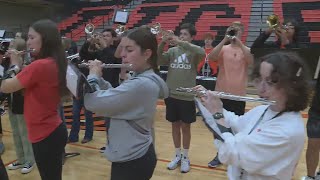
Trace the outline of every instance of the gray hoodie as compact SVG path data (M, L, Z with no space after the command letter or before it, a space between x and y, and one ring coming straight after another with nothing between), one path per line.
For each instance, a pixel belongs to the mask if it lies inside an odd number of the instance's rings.
M146 72L135 75L130 79L124 82L118 87L114 88L106 81L93 75L88 75L88 81L96 80L102 90L99 90L93 93L89 93L85 95L84 100L85 108L99 115L107 117L111 117L110 126L108 131L107 144L105 154L109 161L114 162L124 162L136 159L145 155L152 141L152 135L151 130L154 120L158 98L168 98L168 88L165 82L151 70L144 71Z

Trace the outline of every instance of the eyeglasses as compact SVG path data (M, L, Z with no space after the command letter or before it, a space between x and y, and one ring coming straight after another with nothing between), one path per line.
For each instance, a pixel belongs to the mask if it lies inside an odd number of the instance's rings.
M270 80L266 79L262 79L261 77L258 77L254 79L253 82L254 86L258 87L258 86L262 85L263 87L268 88L274 87L276 83Z

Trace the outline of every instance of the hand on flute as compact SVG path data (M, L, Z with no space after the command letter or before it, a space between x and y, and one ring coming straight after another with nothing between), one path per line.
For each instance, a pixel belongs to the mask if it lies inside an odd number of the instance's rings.
M89 69L89 74L91 74L95 75L99 77L102 77L102 73L103 65L102 67L103 63L101 61L97 60L90 60L88 61Z

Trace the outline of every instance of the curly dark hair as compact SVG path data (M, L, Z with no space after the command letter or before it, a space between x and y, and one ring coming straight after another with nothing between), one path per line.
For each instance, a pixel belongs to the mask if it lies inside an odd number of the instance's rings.
M252 74L253 79L260 77L260 66L262 62L266 62L272 64L273 68L271 73L270 78L277 88L283 88L287 94L286 111L300 111L305 109L308 105L309 95L310 95L309 76L308 69L300 56L293 52L279 52L281 51L269 54L262 57L256 62Z

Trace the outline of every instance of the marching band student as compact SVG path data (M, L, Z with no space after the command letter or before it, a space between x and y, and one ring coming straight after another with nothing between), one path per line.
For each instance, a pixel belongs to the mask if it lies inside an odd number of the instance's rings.
M211 53L214 48L212 45L212 44L214 40L214 36L210 33L206 33L204 36L204 41L205 45L204 48L206 55L203 59L198 65L197 69L198 73L198 75L203 76L216 77L218 72L218 62L216 61L209 61L208 55ZM214 87L209 87L206 89L214 89Z
M26 174L32 171L34 167L34 158L31 144L28 139L28 136L26 124L24 116L24 98L22 90L9 94L8 101L8 111L9 119L11 126L15 148L15 150L17 157L17 161L14 162L8 165L8 170L14 170L22 168L20 173ZM26 50L26 43L24 39L18 38L11 41L9 46L9 50L14 49L20 51ZM23 62L23 56L20 60L20 67Z
M310 108L308 112L307 131L308 140L308 144L306 152L306 154L307 176L303 177L302 180L305 180L320 179L320 171L319 169L317 173L315 173L317 169L319 163L320 141L320 78L318 74L315 92L314 95Z
M246 91L248 78L248 69L249 65L253 63L253 58L250 52L250 49L241 42L241 37L244 30L243 26L240 22L236 21L228 28L226 34L224 38L215 48L209 55L208 58L214 61L218 61L219 69L215 90L236 95L242 96L246 95ZM231 100L223 99L223 106L226 110L231 111L238 115L243 115L245 111L246 102ZM208 163L208 167L215 167L221 164L217 155L213 160ZM236 31L236 34L233 39L228 38L228 33L232 30ZM225 45L228 41L231 44Z
M253 70L253 78L258 91L259 96L271 101L277 101L272 105L264 105L258 106L241 116L235 115L235 113L223 109L223 104L219 99L215 97L213 91L207 91L207 96L201 98L205 106L213 115L213 119L206 121L210 127L210 121L215 121L227 128L231 127L234 133L226 132L222 134L223 142L216 140L215 143L218 149L220 161L224 164L228 165L228 176L230 180L237 180L241 179L252 180L267 180L272 179L291 180L303 149L305 136L304 123L300 111L304 110L308 104L309 89L308 86L307 71L303 61L297 55L289 53L278 52L262 57Z
M1 154L0 156L0 179L3 180L8 180L8 175L4 164L1 158Z
M166 108L166 119L172 123L172 135L175 148L175 152L173 160L166 166L170 170L176 169L181 163L181 172L186 173L190 171L190 161L188 155L191 138L191 132L190 128L192 123L196 121L196 111L194 97L189 95L184 95L176 91L176 88L181 87L192 87L196 85L197 67L198 64L205 55L204 51L201 47L191 44L191 42L196 34L196 30L194 26L188 23L181 25L179 39L177 36L171 35L165 36L159 46L158 53L159 58L158 60L160 65L169 64L169 67L167 77L167 84L170 90L170 96L165 100ZM167 52L163 52L164 46L168 42L178 45L175 47L170 48ZM182 129L183 149L183 154L181 155L181 131Z
M276 29L272 28L267 29L257 37L253 44L252 43L251 50L252 54L255 54L258 49L261 48L276 48L278 49L283 48L287 49L294 48L298 48L299 46L298 36L300 28L298 22L293 19L289 19L284 21L284 28L280 27ZM266 41L270 36L272 33L276 33L277 39L274 43L274 41Z
M93 93L89 93L85 95L85 107L90 110L100 115L111 117L110 126L108 131L105 155L112 162L111 173L111 180L129 180L133 179L146 180L151 178L157 161L151 132L158 98L166 98L168 95L168 89L164 81L153 71L157 71L157 41L155 35L152 34L149 28L138 28L129 32L127 36L123 38L121 43L123 47L121 52L122 64L132 64L134 73L133 77L125 81L114 89L109 82L103 80L102 75L102 62L97 60L90 62L90 74L87 81L98 90Z
M31 64L23 68L19 74L12 78L2 80L0 91L6 93L10 93L25 89L24 102L24 112L28 133L28 138L32 144L35 159L42 180L62 180L62 156L67 140L67 130L59 116L57 108L61 100L62 96L66 95L68 91L66 87L66 76L67 62L62 44L60 35L56 24L50 20L38 20L29 28L27 46L30 49L34 49L32 55L36 58ZM13 69L18 70L22 68L19 64L20 54L16 51L10 51L10 57L12 65L15 65Z

